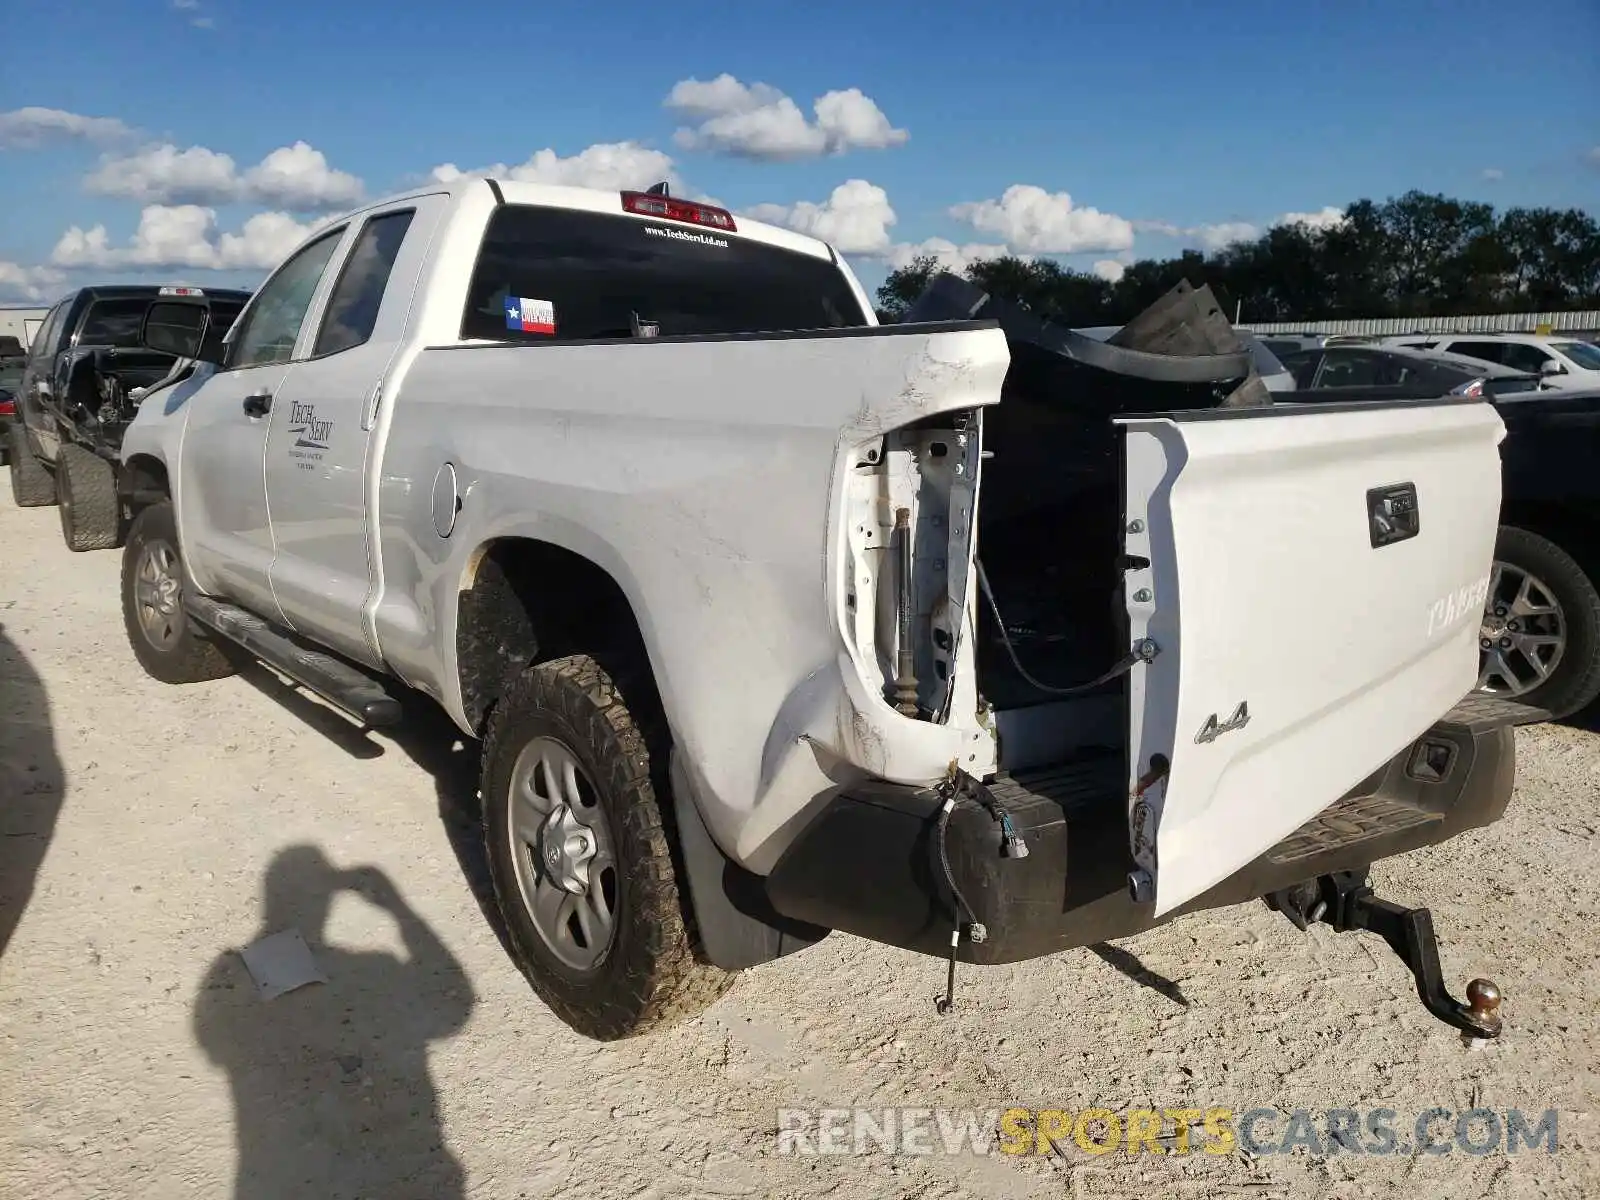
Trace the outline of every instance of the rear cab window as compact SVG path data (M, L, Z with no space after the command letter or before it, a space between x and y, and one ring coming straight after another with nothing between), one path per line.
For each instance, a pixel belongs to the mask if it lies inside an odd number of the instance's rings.
M140 328L146 311L155 296L134 298L96 299L90 303L79 325L77 344L81 346L109 346L121 348L136 348L139 343Z
M143 319L150 305L163 297L153 292L151 294L127 297L96 298L89 305L79 325L77 346L105 346L126 349L138 349ZM224 330L230 326L243 306L243 299L232 296L207 296L213 326Z
M629 215L511 204L497 207L488 224L467 295L461 338L534 343L633 338L653 328L657 336L714 335L859 327L870 323L844 275L835 262L718 230Z

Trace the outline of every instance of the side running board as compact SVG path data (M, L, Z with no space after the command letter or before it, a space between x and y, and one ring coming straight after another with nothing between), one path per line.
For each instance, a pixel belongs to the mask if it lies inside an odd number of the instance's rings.
M234 642L262 662L299 683L369 728L398 725L402 717L401 705L375 679L335 656L302 646L251 612L204 596L184 596L184 609L201 624Z

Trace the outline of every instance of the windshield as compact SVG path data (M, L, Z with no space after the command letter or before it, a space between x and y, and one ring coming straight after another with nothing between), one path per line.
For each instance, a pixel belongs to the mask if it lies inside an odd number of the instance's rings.
M842 270L830 260L753 241L653 220L525 205L504 205L491 218L474 271L462 325L463 339L555 341L638 337L640 327L653 325L660 336L729 334L864 326L869 323Z
M1582 368L1590 370L1600 370L1600 347L1592 343L1579 341L1550 342L1551 347L1566 356Z
M5 358L0 360L0 390L15 392L20 384L26 360L22 358Z
M1240 331L1236 331L1251 357L1254 367L1258 374L1265 378L1283 374L1286 369L1285 365L1264 342L1253 335Z

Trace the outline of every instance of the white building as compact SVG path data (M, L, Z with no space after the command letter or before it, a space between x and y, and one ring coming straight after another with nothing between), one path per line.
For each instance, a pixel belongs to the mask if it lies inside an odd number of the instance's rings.
M41 326L49 310L43 306L20 306L0 305L0 337L16 337L26 349L31 347L33 337Z

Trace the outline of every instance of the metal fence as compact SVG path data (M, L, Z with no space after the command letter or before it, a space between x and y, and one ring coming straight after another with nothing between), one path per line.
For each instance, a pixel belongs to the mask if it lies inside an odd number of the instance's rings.
M1385 336L1418 333L1558 333L1590 336L1600 333L1600 310L1502 314L1474 316L1377 318L1240 324L1240 328L1260 334L1302 333L1313 334L1356 334Z

